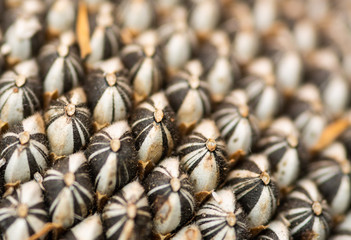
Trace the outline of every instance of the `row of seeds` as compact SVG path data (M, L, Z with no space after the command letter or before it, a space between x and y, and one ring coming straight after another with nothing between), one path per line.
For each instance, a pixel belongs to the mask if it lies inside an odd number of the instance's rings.
M3 193L0 204L0 232L5 239L49 238L78 239L146 239L150 238L199 239L288 239L292 236L296 239L328 239L333 228L334 239L351 234L348 229L351 189L349 153L350 131L347 110L349 106L350 52L345 44L351 35L348 26L351 19L338 17L351 11L346 1L320 1L318 10L313 11L313 0L281 3L275 0L237 1L223 1L207 0L190 2L170 1L169 5L146 0L114 2L74 1L59 0L46 2L39 0L18 1L7 0L2 10L2 32L0 58L0 105L1 127L0 154L0 188ZM289 14L288 8L301 10L303 14ZM84 38L90 31L88 48ZM342 29L343 34L333 32L334 28Z

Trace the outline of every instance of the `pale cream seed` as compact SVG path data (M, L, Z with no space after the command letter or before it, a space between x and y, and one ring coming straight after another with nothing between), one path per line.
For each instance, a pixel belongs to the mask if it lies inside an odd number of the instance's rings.
M28 216L28 206L26 204L22 204L22 203L18 205L17 210L17 214L20 218L24 218Z
M285 226L290 227L291 226L291 222L284 216L285 215L281 213L280 212L279 217Z
M196 239L198 235L198 232L194 229L190 228L186 230L185 234L184 234L186 238L185 239L187 240Z
M236 217L234 213L230 212L227 214L226 220L228 225L232 227L236 224Z
M344 174L349 174L351 171L351 167L349 161L346 159L345 159L341 161L340 166L341 164L341 169Z
M137 213L137 208L135 204L131 203L129 205L128 203L127 210L127 215L129 219L134 219L136 217Z
M216 146L216 141L214 139L210 138L206 141L206 146L208 150L212 152L216 150L217 144Z
M220 204L222 203L222 199L216 192L212 192L212 196L215 201Z
M267 185L270 183L270 177L268 173L266 172L262 172L260 175L260 178L266 186Z
M4 166L6 163L6 159L5 158L1 158L0 161L0 168Z
M24 145L28 143L30 139L30 134L26 131L25 131L19 134L19 141L21 145Z
M196 76L191 76L189 79L189 84L192 89L197 89L200 85L200 79Z
M113 17L106 14L102 14L104 15L98 15L97 18L98 27L108 27L112 25L113 23Z
M319 216L322 212L322 208L321 204L317 201L315 201L314 203L313 201L312 208L312 209L315 215Z
M110 142L110 147L113 152L117 152L120 148L121 144L119 139L115 138L117 139L112 139Z
M114 86L116 84L117 80L117 78L115 74L111 73L107 74L105 78L109 86Z
M152 57L155 53L156 50L154 46L149 46L151 45L147 46L144 48L144 51L147 57Z
M156 109L154 113L154 118L157 123L161 122L164 116L164 112L162 110L158 109Z
M180 21L175 22L175 27L176 31L181 32L186 31L187 27L187 25L186 21L184 21L180 20Z
M65 45L60 45L57 50L58 53L60 57L66 57L68 55L69 51L69 47Z
M0 53L3 55L7 55L11 53L11 47L8 43L4 43L1 47L0 49Z
M270 74L269 74L265 76L265 81L268 86L274 86L275 82L275 78L274 75Z
M15 81L15 83L17 87L21 87L25 84L27 79L26 78L24 75L17 75Z
M40 183L44 180L43 179L42 175L38 172L36 172L33 177L34 177L35 181L39 183Z
M74 184L75 180L75 176L74 173L70 172L69 172L65 174L64 177L64 182L66 185L67 186L72 186L70 185Z
M298 143L298 141L296 137L292 135L290 135L287 137L287 141L290 147L294 148L297 147Z
M65 108L66 114L70 117L74 115L75 113L75 111L76 109L74 104L68 104Z
M311 103L314 111L318 113L323 111L323 104L319 101L315 101L311 102Z
M181 186L181 184L178 178L172 178L170 181L171 188L173 192L178 192Z
M238 109L241 116L245 118L248 117L249 113L249 107L246 105L240 105Z

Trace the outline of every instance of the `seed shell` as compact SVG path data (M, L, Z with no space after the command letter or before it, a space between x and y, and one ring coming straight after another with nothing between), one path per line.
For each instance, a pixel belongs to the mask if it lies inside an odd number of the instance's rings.
M76 88L56 100L51 102L49 109L45 112L44 116L48 138L52 152L59 156L62 155L69 155L79 150L87 144L90 136L90 118L91 114L87 106L87 100L83 88Z
M307 165L308 156L306 150L300 141L298 132L293 122L289 118L283 117L282 118L276 119L266 131L261 139L257 143L256 150L261 151L266 154L271 164L273 175L277 181L279 187L283 188L292 185L299 177L303 166Z
M49 164L48 154L49 156L49 147L48 140L45 133L45 127L43 118L38 112L36 114L26 119L20 124L16 124L3 135L0 141L0 158L6 162L4 169L4 179L6 183L13 183L17 181L24 182L28 181L33 178L35 172L44 173Z
M171 106L177 115L178 125L184 124L185 125L189 125L194 124L198 122L204 117L210 114L211 110L211 102L209 88L208 84L204 81L201 76L203 71L201 64L198 60L194 60L187 63L184 70L180 71L173 77L171 81L168 85L166 90L166 94Z
M288 228L282 221L278 220L274 220L270 222L269 221L268 227L260 233L258 237L255 238L255 240L264 240L268 239L275 240L292 240L290 232Z
M233 88L236 83L240 78L240 74L241 75L239 66L234 56L231 51L231 46L229 37L227 33L223 31L217 30L211 34L209 40L199 48L198 53L198 57L204 67L205 79L208 83L211 94L212 99L216 102L221 101Z
M17 65L14 70L10 70L4 73L0 78L0 112L1 120L9 123L9 125L21 122L24 118L28 117L33 114L41 108L41 97L42 91L40 79L34 74L35 70L35 63L33 67L32 62L23 62ZM28 67L32 70L30 70L32 75L28 75Z
M307 69L306 78L308 82L313 84L319 89L322 101L326 111L332 117L336 117L343 113L348 105L350 99L349 94L350 88L350 84L342 71L340 71L340 61L337 56L336 52L330 50L326 48L322 48L314 51L308 63L309 68Z
M305 237L317 235L321 240L328 239L331 226L331 215L329 207L319 192L315 183L307 179L303 179L298 182L296 188L287 197L279 212L287 221L289 224L289 228L293 238L303 239Z
M44 92L50 92L57 91L59 95L65 93L78 86L80 82L82 82L84 78L84 70L80 59L78 50L73 46L61 41L55 41L44 46L40 51L39 58L38 56L41 72L41 76L43 80L43 84Z
M204 35L212 30L216 27L219 22L221 15L221 6L219 2L215 0L206 0L202 1L192 1L192 6L189 21L191 25L194 29L197 32L201 35Z
M127 71L125 69L115 72L105 72L98 70L91 72L88 76L85 82L85 88L87 93L88 101L89 105L92 110L94 122L95 121L100 124L112 123L116 121L123 120L127 119L132 108L132 101L133 91L130 85L128 78Z
M308 177L314 181L318 187L319 191L324 197L327 201L330 206L331 210L333 214L342 214L346 212L350 207L351 195L351 164L349 158L347 160L346 151L343 145L339 142L335 142L324 150L318 158L313 162L312 162L308 168L309 169L309 173Z
M233 90L229 95L224 98L223 102L219 104L214 113L213 117L216 122L217 126L221 133L221 136L225 139L227 146L228 154L232 155L239 151L242 151L248 154L251 150L251 148L254 144L258 138L260 133L257 119L251 114L249 106L247 104L247 97L246 93L242 90Z
M223 189L212 193L212 198L200 208L196 215L196 223L199 227L201 231L204 240L234 239L248 239L250 235L249 232L248 224L246 219L246 215L240 205L237 201L232 191L228 189Z
M144 189L140 183L135 181L128 184L109 200L109 202L103 210L102 217L107 240L118 239L147 239L150 237L152 225L152 218L147 198Z
M227 187L233 191L238 201L247 215L248 222L251 228L260 226L268 223L269 219L273 216L279 203L279 190L277 184L270 174L270 167L269 162L265 155L259 154L254 154L243 160L234 170L229 173L225 182L225 187Z
M323 106L318 89L313 85L309 84L305 84L299 88L297 92L288 109L288 113L294 122L296 126L300 132L302 140L306 147L310 147L317 143L321 134L327 123L324 111Z
M170 18L170 21L163 25L159 28L161 42L163 46L164 52L164 57L167 64L167 69L179 69L185 65L185 64L191 57L197 44L197 41L194 30L188 25L187 20L187 10L183 7L177 7L172 11L173 13Z
M93 63L97 61L103 60L111 57L116 56L121 47L120 38L120 30L114 22L114 5L107 3L105 3L100 5L98 12L94 20L90 25L92 25L91 29L90 44L92 51L88 57L87 60L88 63Z
M47 201L50 207L49 212L53 223L59 223L64 229L69 227L86 217L90 212L92 208L94 199L93 191L93 187L91 183L89 168L83 152L78 152L67 157L61 158L56 161L51 169L48 170L44 178L43 185L46 191L45 196L46 194Z
M40 231L48 220L48 214L45 209L43 195L39 185L34 180L21 185L18 189L13 189L11 194L5 197L0 203L0 230L1 234L4 238L9 240L26 239L37 232Z
M38 17L34 15L27 15L23 14L23 16L18 17L9 27L5 33L4 37L5 43L9 46L10 50L9 58L11 62L16 62L25 60L30 58L36 55L44 40L43 31L42 26Z
M268 73L259 73L257 72L244 78L239 81L238 87L243 89L246 91L248 98L248 102L250 106L251 110L260 121L264 124L268 123L273 119L280 109L282 103L281 99L283 99L275 85L274 76L269 74L273 74L269 71ZM256 64L262 64L258 61L263 61L266 59L258 59ZM263 71L267 71L265 68Z
M335 240L346 240L350 238L351 236L351 231L350 227L351 223L351 212L348 212L343 221L337 225L334 229L334 234L328 239Z
M112 195L114 191L126 185L129 181L135 177L137 170L137 153L134 147L134 140L129 126L126 121L119 121L101 130L92 137L85 153L89 162L94 178L95 190L102 194Z
M161 159L170 155L177 143L178 137L175 119L175 115L168 102L163 92L158 93L153 95L147 100L137 106L132 116L132 131L135 138L136 148L138 152L139 160L146 162L146 161L150 161L155 164Z
M162 87L164 80L164 76L165 68L162 54L157 44L152 41L152 43L147 42L143 44L143 40L140 40L141 43L137 44L131 44L122 49L121 54L121 58L124 65L128 68L130 72L129 74L131 82L132 82L136 101L139 102L145 99L158 91ZM149 34L148 32L145 38L149 38ZM155 38L157 36L151 36L151 38ZM152 35L155 33L149 33Z
M195 211L195 203L193 195L193 189L187 175L181 171L178 157L171 157L163 160L148 176L145 180L144 183L153 216L154 230L160 234L164 235L173 231L180 227L190 220Z
M196 224L192 224L184 227L175 234L171 239L174 240L202 240L202 237L201 232L199 228Z
M218 130L215 124L212 120L204 119L199 124L188 137L184 138L182 145L178 148L181 164L183 168L189 176L190 179L194 185L194 191L197 192L214 190L221 181L224 175L227 161L226 146L220 135Z
M88 217L78 224L72 228L66 233L64 235L61 239L70 240L103 240L104 238L102 223L100 215L96 214L92 215L92 216Z
M46 18L47 27L48 31L51 35L56 36L62 33L73 29L76 20L77 10L77 5L74 1L68 0L55 0L48 10Z
M118 11L117 17L120 24L123 28L127 28L133 33L137 34L147 29L154 23L155 19L155 11L153 1L149 0L122 0L119 6Z

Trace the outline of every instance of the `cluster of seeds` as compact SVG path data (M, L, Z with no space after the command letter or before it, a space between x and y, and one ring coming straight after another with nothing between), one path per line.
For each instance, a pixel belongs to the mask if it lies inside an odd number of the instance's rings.
M55 239L110 240L159 239L189 240L266 239L282 240L299 239L351 239L351 117L350 113L351 67L351 1L345 0L113 0L0 0L0 239L13 240Z

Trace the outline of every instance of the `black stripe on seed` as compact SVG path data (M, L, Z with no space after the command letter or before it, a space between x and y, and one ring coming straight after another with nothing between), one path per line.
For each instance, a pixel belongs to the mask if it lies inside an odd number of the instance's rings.
M169 147L169 145L167 135L165 131L164 126L162 123L157 123L160 124L161 131L162 137L162 154L161 159L162 159L168 155Z
M139 47L137 51L135 51L133 50L132 52L130 51L126 53L122 52L122 54L121 58L124 65L125 65L130 71L132 67L135 66L138 61L142 58L143 58L143 53L140 47ZM128 49L128 48L129 47L125 48ZM133 46L135 46L134 44Z
M178 89L178 90L168 94L166 89L166 94L169 102L172 108L177 113L183 103L190 89L188 88L190 87L185 87ZM179 78L175 78L168 87L167 89L174 86L178 85L182 85L182 84L187 81L183 79L178 77Z
M109 55L110 57L112 53L111 42L109 42L114 40L112 38L111 40L108 36L109 33L107 32L111 31L111 29L107 27L104 30L103 38L104 36L103 46L101 46L102 50L103 50L103 54L102 58L105 59L109 57Z
M200 97L202 105L203 111L203 115L208 115L210 113L211 109L209 108L211 105L211 103L208 96L210 96L210 92L204 87L200 86L198 89L198 93Z
M141 57L136 64L132 66L132 68L130 70L131 82L134 84L135 79L137 75L138 74L141 67L144 61L143 57L142 59Z
M190 175L197 166L203 159L206 154L208 154L207 150L206 152L205 150L204 152L201 156L197 156L197 160L187 169L187 173Z
M188 155L190 153L200 149L206 147L206 143L205 141L199 142L199 139L191 138L191 137L185 140L183 144L186 145L184 144L188 145L187 147L183 147L179 152L179 153L182 157Z
M241 169L250 171L257 174L261 174L263 170L264 171L266 170L264 169L260 169L258 165L253 161L248 158L246 161L242 161L239 165L237 169Z
M258 103L260 103L261 98L263 93L265 89L263 88L252 98L251 98L249 102L252 107L255 108L257 107Z
M51 124L66 114L63 112L59 114L55 114L55 116L51 116L50 120L49 121L46 126L47 130Z
M67 60L68 61L69 61L68 58L65 58L64 60L63 69L61 70L63 73L63 85L64 87L63 92L66 92L72 89L73 82L73 77L68 66Z
M112 96L112 110L111 108L112 112L112 121L116 120L115 119L115 110L116 112L115 105L115 94L112 94L111 98Z
M122 221L123 222L120 226L113 234L110 238L106 238L109 239L118 239L122 232L124 228L126 220L124 215L121 215L117 217L110 218L106 221L108 230L110 228L111 228L116 224Z
M8 96L3 103L2 108L1 106L0 111L2 111L2 110L6 104L7 102L10 98L12 94L9 94Z
M72 231L71 230L69 231L64 235L64 239L67 240L78 240L74 235Z
M22 94L22 100L23 112L23 116L24 118L31 115L33 112L34 114L34 110L35 109L31 109L31 105L35 105L34 104L30 98L25 92L27 90L23 89L20 91ZM32 107L34 108L34 106Z
M287 151L287 147L285 146L284 146L280 147L281 148L275 150L270 153L269 153L268 157L271 161L272 165L275 166L282 160L282 158L286 152Z
M116 153L111 153L110 149L106 150L108 151L103 151L103 152L97 155L92 159L90 161L91 168L94 178L95 179L99 173L101 169L105 164L107 159L110 154L114 154ZM96 183L96 187L98 184L99 183Z
M28 221L26 221L27 228L29 236L33 236L31 235L35 234L35 231L32 227Z
M258 238L260 240L267 239L276 240L280 240L280 239L276 233L271 229L267 228L269 229L266 229L262 232Z
M17 218L13 216L9 216L11 217L6 218L2 221L0 221L0 231L2 228L3 232L7 232L6 231L17 219Z
M117 85L117 90L118 94L121 98L123 102L123 104L125 107L126 112L130 112L129 111L131 107L131 104L130 104L132 100L130 99L132 98L131 95L129 95L128 91L123 87L121 85ZM115 94L114 95L115 97ZM113 116L114 118L114 115Z
M227 132L228 133L223 136L226 141L228 141L232 136L237 127L240 122L240 120L239 120L230 128L231 129ZM232 123L231 121L228 121L228 123L222 126L220 130L223 131L224 128L228 126L228 125Z
M144 131L140 134L139 135L136 139L135 144L136 142L136 150L139 150L144 142L144 141L149 133L153 127L154 126L150 124L150 125L146 127Z
M79 123L78 125L76 121L73 117L71 120L72 127L72 131L73 139L72 139L74 147L73 150L74 152L80 149L83 143L82 144L82 140L79 133L78 128L80 128Z
M44 222L46 222L48 220L48 216L46 215L45 206L43 202L39 202L41 203L38 203L29 207L29 211L31 210L40 209L38 210L43 210L44 213L43 214L30 212L30 214L34 216Z
M42 172L39 170L41 170L32 153L28 147L26 150L26 152L28 164L30 171L30 177L32 178L35 173L38 172Z
M341 184L342 179L344 176L342 172L340 172L336 174L331 178L330 178L319 185L318 186L318 187L322 194L330 204L336 196L339 191L339 188Z
M12 140L11 142L13 145L7 149L5 151L5 149L8 145L10 141L1 141L0 149L1 151L1 157L3 157L8 160L12 156L13 152L17 149L17 144L19 144L18 138L14 137L10 137L12 138L6 138L6 140Z
M148 126L154 123L153 113L152 112L148 110L143 108L138 108L134 113L132 117L132 130L135 137ZM138 122L136 125L135 123L138 121Z
M204 240L210 240L214 238L219 232L223 230L223 229L226 225L224 221L220 224L217 224L207 228L203 230L202 229L202 234L204 238ZM212 231L213 231L212 233L210 234L206 234L210 232ZM212 230L215 230L216 228L216 231L214 231Z
M262 185L264 184L257 181L255 182L247 185L239 190L234 190L236 196L237 196L241 193L246 191L251 188L252 188L252 190L243 195L240 199L239 197L238 200L246 213L249 214L254 207L255 207L259 200L261 196L262 192L265 187L265 186Z
M102 71L97 71L88 75L85 82L84 89L88 94L87 94L89 106L92 110L95 108L101 97L105 92L108 87L108 85L106 81Z

